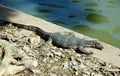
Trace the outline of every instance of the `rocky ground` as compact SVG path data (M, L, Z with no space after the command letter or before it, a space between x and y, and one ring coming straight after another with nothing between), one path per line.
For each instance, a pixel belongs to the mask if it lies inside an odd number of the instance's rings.
M108 63L105 62L94 57L82 54L77 53L72 49L67 49L59 48L55 46L50 43L41 49L40 50L41 45L46 41L43 39L34 32L20 28L15 27L10 23L5 23L1 21L0 24L0 39L1 43L2 41L8 44L11 44L9 45L14 48L11 49L13 49L10 57L11 57L11 60L8 56L7 60L8 58L10 61L5 60L6 54L4 47L5 48L9 46L5 46L4 44L0 44L0 60L1 66L3 62L3 61L7 61L4 63L9 63L5 65L4 70L3 67L2 65L0 68L1 69L3 69L3 70L0 70L1 75L6 76L6 75L8 76L11 74L15 74L13 75L16 76L120 76L120 67L113 66L112 64ZM16 68L21 66L22 66L26 67L24 69ZM17 66L15 68L13 67L10 68L10 66L15 66L13 65Z

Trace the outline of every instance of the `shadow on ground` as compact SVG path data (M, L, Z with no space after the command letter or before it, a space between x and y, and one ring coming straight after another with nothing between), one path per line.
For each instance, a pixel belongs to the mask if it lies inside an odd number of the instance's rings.
M15 11L8 9L4 6L2 5L0 5L0 19L3 20L8 20L8 22L10 18L16 15ZM7 14L4 14L5 13Z

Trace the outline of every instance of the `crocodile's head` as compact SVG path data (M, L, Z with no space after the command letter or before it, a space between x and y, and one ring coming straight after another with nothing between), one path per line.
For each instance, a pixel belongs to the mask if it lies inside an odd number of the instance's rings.
M101 44L101 43L96 41L95 43L94 41L94 46L91 47L102 50L104 48Z

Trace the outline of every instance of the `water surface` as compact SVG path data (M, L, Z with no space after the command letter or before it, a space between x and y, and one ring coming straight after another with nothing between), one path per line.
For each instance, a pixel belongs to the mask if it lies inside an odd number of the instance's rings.
M120 11L120 0L0 0L0 3L10 7L24 12L32 15L43 19L54 23L66 28L71 29L75 31L86 35L91 37L96 38L104 42L120 48Z

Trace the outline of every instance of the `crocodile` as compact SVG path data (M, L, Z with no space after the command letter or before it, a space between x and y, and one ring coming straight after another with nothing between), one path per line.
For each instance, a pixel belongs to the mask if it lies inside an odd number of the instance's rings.
M56 47L66 48L70 49L71 48L78 52L85 53L83 54L89 55L94 53L91 51L89 51L85 50L85 47L90 47L102 50L103 48L103 47L99 41L97 40L92 39L94 40L89 39L91 40L83 39L77 37L72 33L68 32L60 33L61 32L52 33L43 31L42 29L36 26L29 25L25 25L11 22L5 21L4 22L8 23L12 23L12 25L17 27L20 28L24 28L24 29L33 31L40 36L46 40L45 44L44 45L48 43L48 42L52 40L53 45L58 46Z

